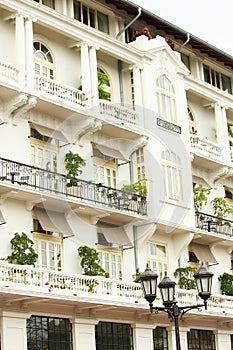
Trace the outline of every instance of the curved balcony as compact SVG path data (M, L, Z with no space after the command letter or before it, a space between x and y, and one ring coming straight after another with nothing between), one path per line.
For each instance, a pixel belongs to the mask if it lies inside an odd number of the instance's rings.
M79 179L77 181L77 186L70 187L67 179L65 175L49 171L43 169L2 158L0 158L0 185L7 183L12 185L10 186L25 188L48 195L54 195L63 200L64 200L64 196L73 200L80 200L103 209L107 207L114 210L139 215L147 215L147 202L145 197L124 191L83 180Z
M50 294L51 297L62 296L64 300L71 297L94 300L96 303L105 301L114 303L118 302L123 303L131 303L131 307L138 307L138 303L142 304L147 310L148 306L143 296L141 285L137 283L96 276L90 276L50 271L43 269L34 268L30 266L25 266L10 264L1 261L0 266L0 289L6 293L15 295L17 300L17 293L37 296L37 298L44 298L46 294ZM233 297L219 294L212 294L208 302L208 312L218 314L225 318L225 313L233 316ZM188 290L176 288L176 299L179 305L191 305L203 302L198 296L197 290ZM162 306L161 298L157 298L154 303L157 306Z

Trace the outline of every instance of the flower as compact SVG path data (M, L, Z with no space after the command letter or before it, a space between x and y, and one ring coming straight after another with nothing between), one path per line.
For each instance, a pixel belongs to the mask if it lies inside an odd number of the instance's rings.
M45 286L49 285L49 284L48 280L47 283L46 281L44 285L47 285Z

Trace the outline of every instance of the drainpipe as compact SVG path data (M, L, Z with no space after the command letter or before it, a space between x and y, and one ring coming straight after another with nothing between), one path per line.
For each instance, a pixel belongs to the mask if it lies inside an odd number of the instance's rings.
M122 28L116 36L116 39L118 39L122 33L128 29L141 15L141 12L142 10L140 6L138 9L138 15L130 22L123 28Z
M187 37L186 41L177 48L176 51L179 52L181 48L182 48L190 41L191 35L190 33L185 34L187 35Z
M123 107L124 105L124 92L123 88L122 73L122 61L120 60L118 60L118 74L119 78L120 96L120 102ZM123 28L122 28L116 36L116 39L118 39L122 33L126 31L141 15L141 11L142 11L141 7L138 8L138 13L136 17Z

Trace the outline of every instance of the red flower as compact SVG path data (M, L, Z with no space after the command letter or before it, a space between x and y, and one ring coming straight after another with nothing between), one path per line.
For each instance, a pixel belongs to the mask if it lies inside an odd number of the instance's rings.
M48 280L47 283L46 281L44 285L47 285L45 286L49 285L49 284Z

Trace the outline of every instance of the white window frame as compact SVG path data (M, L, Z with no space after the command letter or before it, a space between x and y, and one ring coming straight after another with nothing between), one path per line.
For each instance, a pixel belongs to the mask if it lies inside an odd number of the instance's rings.
M165 74L158 76L156 80L156 90L157 100L158 112L161 117L166 120L172 123L177 124L177 120L176 101L176 96L174 87L170 80Z
M163 243L151 241L147 241L147 262L150 268L158 274L159 281L160 280L162 280L165 275L168 274L168 262L167 245ZM164 256L161 252L162 250L158 248L163 248L165 253Z
M123 277L123 249L111 248L98 245L98 251L100 262L100 264L104 270L108 273L110 278L121 280Z
M34 230L33 235L35 250L38 255L36 266L39 268L45 268L56 271L63 271L63 238L62 234L41 230L41 226L38 220L34 218L33 221ZM51 258L55 262L51 265ZM35 230L39 230L40 227L40 233ZM44 257L45 262L42 261ZM54 248L51 250L51 246ZM45 253L43 256L43 251Z
M167 150L162 152L161 156L161 160L164 176L165 197L171 200L182 201L183 199L182 177L181 161L179 156L174 153L174 152Z
M38 76L50 79L54 79L55 75L55 71L54 60L52 53L46 45L40 41L34 41L33 45L34 53L34 55L35 75ZM35 47L35 45L40 47L37 50Z

